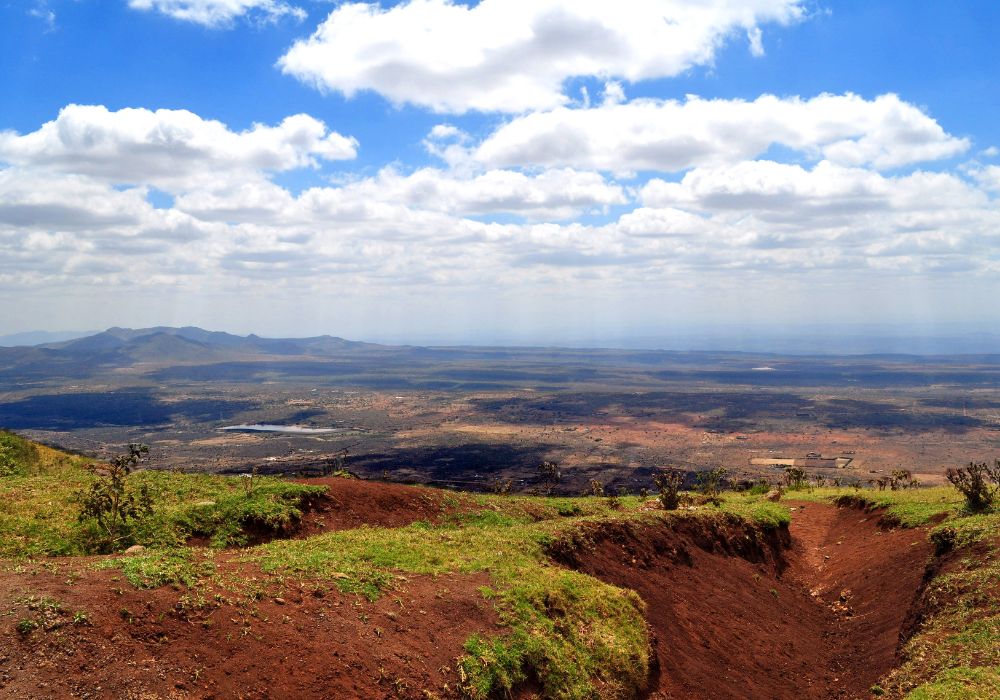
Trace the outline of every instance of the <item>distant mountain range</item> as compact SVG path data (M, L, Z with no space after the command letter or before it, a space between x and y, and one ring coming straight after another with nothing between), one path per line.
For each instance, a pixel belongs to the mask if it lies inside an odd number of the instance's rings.
M0 347L0 380L35 380L58 377L71 378L89 377L105 372L146 365L165 367L194 364L231 363L236 361L259 362L277 358L326 358L383 347L329 336L294 339L273 339L208 331L196 327L131 329L114 327L105 331L83 337L28 346Z
M253 335L241 336L193 327L156 327L144 329L131 329L114 327L103 332L81 338L35 346L42 349L74 353L105 352L136 361L183 361L211 359L216 355L246 354L251 355L323 355L374 346L327 335L317 337L293 339L270 339Z
M25 347L0 347L0 389L12 390L46 386L59 387L96 381L117 386L203 382L259 383L264 382L399 389L439 389L460 388L478 390L567 386L583 383L617 388L641 376L641 385L682 380L778 386L808 386L928 384L946 382L993 386L1000 383L1000 355L925 356L891 355L815 356L739 352L585 349L541 347L429 347L364 343L327 335L307 338L267 338L209 331L195 327L115 328L83 337ZM761 366L775 367L777 371L758 371Z

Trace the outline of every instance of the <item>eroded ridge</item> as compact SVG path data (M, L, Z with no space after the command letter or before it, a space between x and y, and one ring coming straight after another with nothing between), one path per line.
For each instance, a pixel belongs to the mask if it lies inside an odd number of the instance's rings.
M931 549L924 530L882 528L877 515L820 503L794 504L791 528L768 534L737 520L601 526L588 533L590 546L561 554L564 563L614 584L636 590L644 600L656 656L648 697L653 698L713 698L779 699L868 697L868 688L896 664L901 632L922 580Z

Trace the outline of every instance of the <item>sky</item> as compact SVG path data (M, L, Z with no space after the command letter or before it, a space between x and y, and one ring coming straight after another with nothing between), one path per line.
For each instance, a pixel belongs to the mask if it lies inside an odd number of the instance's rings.
M907 335L994 332L1000 320L1000 80L999 5L991 0L840 0L416 0L365 4L314 0L0 0L0 334L182 324L272 336L332 335L382 341L671 345L671 339L837 333Z

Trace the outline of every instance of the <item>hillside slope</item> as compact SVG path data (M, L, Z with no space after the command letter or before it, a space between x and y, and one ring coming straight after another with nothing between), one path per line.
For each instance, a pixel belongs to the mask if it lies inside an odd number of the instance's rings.
M0 560L0 693L10 698L65 697L368 697L723 698L833 698L869 697L871 693L914 698L988 698L997 688L997 514L966 516L950 489L849 496L834 490L797 493L812 502L770 503L755 495L727 494L718 506L693 498L680 510L668 514L647 498L560 498L484 496L336 478L299 483L265 478L247 490L247 478L140 472L133 475L134 485L154 486L154 520L136 525L130 538L151 546L130 556L50 556L92 552L74 496L91 476L80 459L11 438L24 468L0 478L4 501L18 504L0 525L6 560ZM284 515L262 531L261 513Z

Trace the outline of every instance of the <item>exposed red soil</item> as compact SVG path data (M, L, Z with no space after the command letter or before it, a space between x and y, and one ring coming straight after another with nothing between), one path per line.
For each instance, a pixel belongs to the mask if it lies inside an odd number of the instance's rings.
M488 575L400 578L396 589L373 603L320 582L282 584L229 554L215 560L226 576L259 582L266 594L258 600L221 591L222 601L206 593L206 607L195 607L184 589L136 590L117 573L90 569L91 559L65 559L27 565L32 573L6 571L0 561L0 698L423 698L425 690L444 697L457 693L455 661L467 639L474 633L494 634L502 631L492 605L483 599L479 587L490 584ZM328 486L328 493L312 502L295 534L299 537L362 526L396 527L469 509L459 495L454 502L440 490L339 478L302 480L308 484ZM19 619L47 620L52 627L21 635L14 629ZM59 603L63 611L46 613L30 600L47 597ZM86 612L87 624L72 624L76 611ZM272 538L275 533L250 533L256 542Z
M656 660L650 698L742 698L747 700L868 697L867 688L894 665L900 633L921 582L930 550L925 531L879 529L878 516L821 504L798 504L790 530L791 546L743 528L683 522L672 528L653 526L606 529L592 533L593 546L571 557L577 568L614 584L635 589L647 603L647 617L655 642Z
M316 499L304 515L296 537L308 537L326 531L357 528L366 525L372 527L400 527L422 520L437 522L445 515L469 510L469 506L463 505L461 496L456 494L454 503L446 501L448 494L440 490L423 487L336 477L297 479L298 483L327 487L327 494Z
M479 591L489 576L410 577L398 580L398 589L373 603L318 582L280 583L227 553L215 559L227 576L264 581L262 597L206 597L206 607L194 607L181 589L135 590L114 571L93 571L83 559L52 560L17 573L0 563L0 698L411 698L457 694L455 660L470 635L502 632L496 613ZM654 646L650 698L770 699L867 697L867 688L894 664L900 636L931 551L924 531L879 529L879 515L819 504L795 504L791 530L762 533L732 520L679 520L675 525L602 525L552 549L557 560L613 583L636 589L645 600ZM307 516L299 536L364 525L399 526L462 511L472 506L431 489L335 478L307 480L331 489ZM15 630L17 622L28 617L44 624L24 636ZM47 612L35 602L43 596L59 602L62 612ZM72 624L75 611L86 612L87 624Z
M462 652L462 644L473 633L497 634L500 630L492 606L482 598L478 588L488 583L488 576L411 577L375 603L325 587L307 585L271 590L261 601L225 602L200 610L185 609L179 592L166 588L143 592L112 578L112 572L87 572L79 581L69 581L64 573L0 574L0 696L7 698L423 698L425 690L446 698L455 694L455 660ZM44 617L27 599L48 596L62 604L63 612ZM15 631L16 622L27 617L50 620L53 629L40 628L25 636ZM78 610L87 612L88 624L73 624L73 614Z

